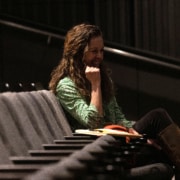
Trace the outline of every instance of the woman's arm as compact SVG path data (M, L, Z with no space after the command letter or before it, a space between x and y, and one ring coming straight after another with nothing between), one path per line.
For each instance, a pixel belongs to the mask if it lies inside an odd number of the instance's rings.
M116 124L119 124L124 126L128 128L132 128L132 125L135 124L131 121L126 119L126 118L120 107L117 102L115 97L114 96L111 102L110 101L109 109L111 109L111 114L115 113L113 114L115 114L114 117Z
M102 98L101 87L101 82L100 69L95 67L91 67L87 66L85 71L86 77L89 81L91 84L91 99L90 103L94 105L97 109L100 116L103 116Z
M63 78L59 83L57 87L57 96L60 102L64 108L73 118L77 120L77 124L80 124L88 128L96 128L98 127L98 123L101 119L102 117L100 116L96 107L94 104L87 104L87 103L79 93L74 83L70 78Z

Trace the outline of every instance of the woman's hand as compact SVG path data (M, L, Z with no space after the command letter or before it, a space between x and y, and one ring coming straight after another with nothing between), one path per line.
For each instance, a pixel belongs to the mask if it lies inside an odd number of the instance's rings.
M129 128L128 131L130 133L137 135L139 134L137 131L132 128ZM126 137L126 143L129 143L130 141L130 137Z
M96 67L93 67L87 66L85 70L86 77L90 82L93 88L94 86L97 87L101 85L101 82L100 69Z
M91 99L90 104L92 104L96 107L98 112L100 116L103 116L103 111L102 100L101 83L100 69L96 67L91 67L87 66L85 70L86 78L90 81L91 85Z
M155 139L147 139L147 143L150 144L156 148L160 150L163 149L161 147Z
M147 143L150 144L160 150L161 150L161 147L155 139L147 139ZM129 131L129 133L135 134L139 134L137 131L132 128L130 128Z
M139 133L135 130L133 128L129 128L129 133L136 134L134 135L139 135Z

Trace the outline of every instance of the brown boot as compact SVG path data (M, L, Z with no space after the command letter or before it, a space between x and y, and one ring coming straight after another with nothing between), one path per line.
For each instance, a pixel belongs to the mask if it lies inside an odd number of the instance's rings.
M172 123L171 125L167 126L164 130L159 133L159 139L163 149L170 159L175 166L176 171L178 177L180 174L180 129L176 124Z

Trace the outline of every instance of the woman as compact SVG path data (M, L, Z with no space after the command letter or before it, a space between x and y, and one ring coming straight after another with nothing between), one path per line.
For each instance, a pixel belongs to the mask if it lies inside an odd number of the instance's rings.
M116 101L114 90L113 83L110 77L110 72L104 64L103 59L104 45L102 32L97 26L86 24L80 24L69 30L66 36L64 46L63 56L58 66L53 70L51 80L48 87L55 93L67 114L69 122L73 130L81 128L87 128L91 129L96 128L103 127L108 124L117 124L125 126L131 133L135 133L148 134L149 142L153 144L171 154L171 158L174 164L179 168L180 166L180 130L173 122L167 112L163 109L156 109L151 111L138 121L135 123L126 119ZM173 134L173 140L171 137Z
M73 130L79 128L96 128L104 125L110 121L114 124L122 123L125 127L132 128L132 123L126 120L124 116L121 112L118 106L114 97L114 91L112 82L109 76L109 71L105 67L103 63L103 57L104 45L103 41L102 34L99 28L91 25L82 24L75 27L67 33L66 39L64 45L64 50L63 57L56 69L52 73L52 78L49 85L50 89L56 94L66 111L74 118L70 123Z

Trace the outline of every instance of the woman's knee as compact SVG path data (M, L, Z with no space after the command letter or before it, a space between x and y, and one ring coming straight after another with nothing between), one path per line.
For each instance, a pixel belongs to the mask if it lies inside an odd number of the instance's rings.
M133 127L136 131L142 134L146 134L150 137L151 137L155 138L159 132L160 132L165 128L172 123L171 117L169 115L165 109L161 108L157 108L155 109L154 109L149 112L144 116L137 122L136 123Z
M150 113L155 114L153 115L158 118L154 118L157 120L158 119L164 122L165 124L165 120L167 124L169 124L173 122L170 116L167 111L163 108L155 108L157 109L153 109Z
M160 108L156 108L150 111L150 113L163 114L168 114L166 110L164 108L158 107Z

